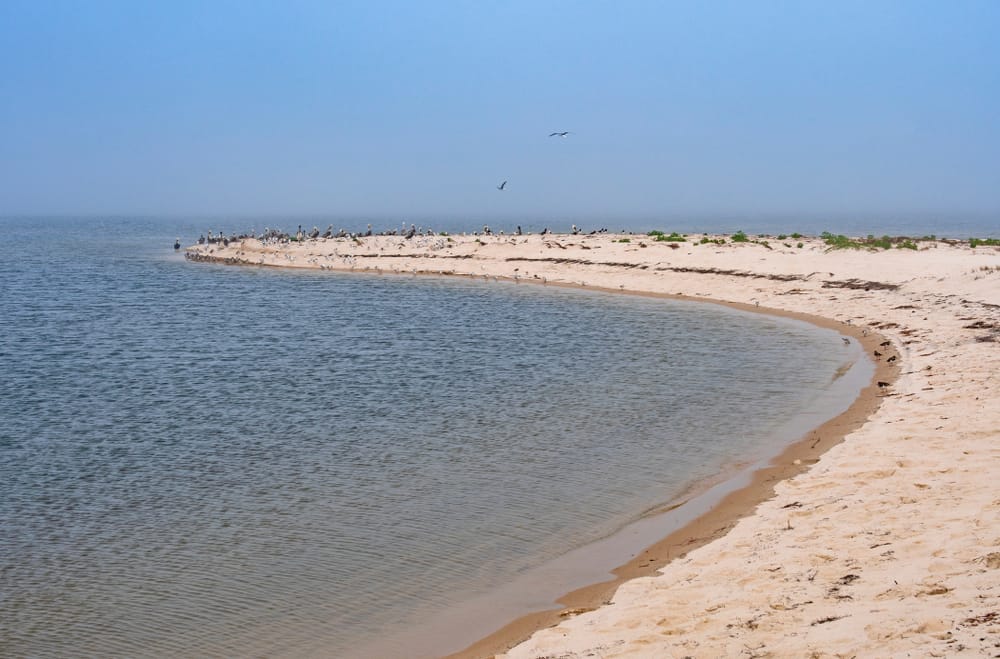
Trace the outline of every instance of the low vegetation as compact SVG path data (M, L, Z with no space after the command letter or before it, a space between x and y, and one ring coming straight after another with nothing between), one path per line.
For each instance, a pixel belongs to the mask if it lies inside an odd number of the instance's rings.
M975 238L970 238L969 243L970 247L975 248L979 246L1000 246L1000 239L992 238L983 239Z
M664 231L658 230L653 230L648 232L648 236L652 237L654 241L681 242L686 242L686 237L676 232L671 232L668 236Z
M853 239L841 234L832 234L828 232L822 232L821 238L827 246L833 249L873 249L884 246L872 240ZM884 247L888 248L891 244Z
M825 232L820 235L829 249L862 249L875 250L902 249L919 250L921 243L934 243L941 242L952 245L960 243L960 241L938 238L934 235L927 235L916 238L901 236L894 237L886 235L879 237L870 234L865 238L852 238L839 234ZM991 246L1000 246L1000 239L991 238L987 239L970 238L969 246L974 248L980 245Z

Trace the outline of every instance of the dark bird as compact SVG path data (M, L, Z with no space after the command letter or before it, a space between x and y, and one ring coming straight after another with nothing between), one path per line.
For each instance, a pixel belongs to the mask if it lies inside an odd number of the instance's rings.
M850 339L845 337L842 337L842 342L843 340L844 345L850 345Z
M884 389L890 386L890 382L881 381L877 381L877 385L880 389Z
M501 183L501 184L497 186L497 189L502 191L504 190L507 183L507 180L506 180Z
M879 345L883 347L887 347L887 346L891 345L891 341L887 340L882 342Z
M558 136L564 138L568 136L570 134L572 134L571 131L560 131L562 132L556 131L558 132L553 132L549 134L549 137Z
M885 360L889 363L895 362L897 358L898 357L894 355L890 357Z
M876 350L874 351L874 355L878 361L882 356L882 353Z
M176 240L175 238L174 248L175 250L179 250L181 246L179 239L178 237Z

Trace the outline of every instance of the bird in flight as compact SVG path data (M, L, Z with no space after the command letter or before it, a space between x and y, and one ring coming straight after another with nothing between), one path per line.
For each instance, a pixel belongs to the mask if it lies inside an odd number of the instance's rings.
M501 183L501 184L497 186L497 189L502 191L504 190L507 183L507 180L506 180Z
M549 137L558 136L564 138L571 134L571 131L562 131L560 132L556 131L558 132L553 132L549 134Z

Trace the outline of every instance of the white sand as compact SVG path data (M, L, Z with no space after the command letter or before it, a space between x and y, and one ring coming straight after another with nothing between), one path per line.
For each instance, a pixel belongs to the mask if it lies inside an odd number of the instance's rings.
M759 244L671 244L633 235L627 244L608 234L592 236L365 238L360 241L323 239L267 249L251 239L224 249L202 245L188 251L210 257L273 265L406 273L437 272L676 294L759 305L763 308L812 314L879 330L892 344L881 351L898 357L899 377L869 421L828 452L810 470L778 485L775 494L724 536L669 563L658 574L625 582L608 605L570 617L506 652L505 657L1000 656L1000 249L922 241L919 250L830 251L817 239L770 241L771 250ZM894 291L858 283L875 282L899 286ZM768 275L793 275L786 282Z

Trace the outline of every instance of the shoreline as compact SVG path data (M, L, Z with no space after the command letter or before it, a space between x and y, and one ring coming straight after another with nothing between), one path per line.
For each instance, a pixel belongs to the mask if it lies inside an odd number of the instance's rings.
M948 375L922 363L938 351L912 344L928 343L930 330L966 330L960 345L991 346L1000 323L998 250L978 252L946 242L914 253L829 253L814 239L806 239L808 250L777 250L759 244L659 245L646 237L609 235L587 236L555 236L434 238L417 242L384 238L350 241L310 241L268 249L243 242L224 249L188 248L197 260L245 264L478 277L577 286L727 304L741 309L793 316L855 336L871 355L887 340L898 358L894 365L878 360L875 378L849 409L784 450L771 466L755 471L752 484L729 494L713 510L671 534L615 571L616 580L582 588L559 600L565 609L526 615L451 657L480 657L510 650L509 656L540 656L557 650L570 658L613 643L641 656L641 648L709 646L724 654L742 651L732 638L746 635L765 640L758 647L771 648L782 643L757 631L762 625L745 626L734 635L731 623L713 636L703 630L658 634L648 628L661 626L664 619L698 607L698 602L649 603L649 590L689 569L695 555L720 554L720 546L735 543L736 531L759 534L768 514L785 518L790 537L809 502L777 503L798 480L809 481L818 462L829 462L833 447L859 448L858 435L886 429L894 412L877 405L935 390L906 381ZM759 599L767 601L782 573L755 572L752 578L732 564L749 559L745 548L726 561L710 560L705 565L724 564L729 580L738 575L745 589L762 588ZM824 598L827 610L875 605L877 592L864 599L853 586L849 599L818 596L792 607L765 607L761 617L820 606ZM761 607L752 599L727 598L721 606L749 617ZM986 597L981 587L979 607L970 607L968 621L988 613L998 593ZM885 650L887 639L870 640L864 631L854 630L861 648ZM928 325L911 317L927 303L940 307ZM1000 541L1000 529L994 529L997 540L987 540L980 556L989 565ZM726 590L729 581L703 577L704 569L687 578ZM845 530L843 524L809 540L826 544ZM932 640L954 644L962 621L952 620L950 638ZM968 625L962 643L972 643L976 630ZM603 249L614 258L592 259L594 249ZM983 278L970 300L959 296ZM952 327L962 316L974 321L967 327ZM984 339L968 337L978 329L992 332ZM718 627L709 614L698 627ZM450 255L450 269L434 268ZM873 382L891 383L882 392ZM817 632L848 626L831 624ZM828 622L856 617L847 613ZM789 557L802 548L785 548ZM641 639L635 638L635 629L645 630ZM996 480L987 470L987 486ZM895 489L908 489L901 480Z
M524 615L502 626L494 632L463 649L447 655L445 659L480 659L497 656L525 641L536 631L554 626L567 617L594 610L608 602L621 585L636 578L651 576L670 563L726 534L739 520L752 514L757 505L773 496L776 483L802 473L818 461L821 455L842 441L854 429L863 424L882 402L876 381L895 381L898 375L882 361L875 364L872 377L846 410L808 431L772 457L721 477L720 481L705 484L668 510L653 514L663 515L685 506L715 487L746 478L750 481L731 489L711 504L708 510L683 523L660 540L636 553L629 561L611 570L612 579L588 585L567 593L556 600L559 608ZM721 302L717 300L684 298L737 308L748 312L792 318L847 335L861 343L868 354L885 338L874 332L862 337L862 329L831 321L823 317L773 311L739 303ZM626 291L625 293L659 298L678 299L678 297Z

